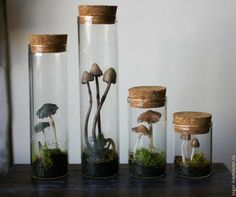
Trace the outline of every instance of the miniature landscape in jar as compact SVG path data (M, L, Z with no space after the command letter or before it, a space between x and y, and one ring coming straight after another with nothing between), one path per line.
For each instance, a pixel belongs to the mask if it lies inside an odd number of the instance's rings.
M130 130L129 137L130 135L129 144L129 171L132 176L142 178L152 178L160 176L165 174L166 166L166 114L165 99L166 88L159 86L137 86L129 89L129 95L128 99L129 105L129 126Z
M54 120L53 116L55 116L58 109L60 108L56 104L48 103L44 103L40 109L38 109L37 114L38 119L44 120L37 123L34 127L34 131L37 139L42 139L42 138L36 136L38 135L44 136L43 137L43 140L37 141L37 144L32 144L32 176L39 178L54 178L63 176L67 174L68 169L67 164L68 166L68 154L66 150L61 150L59 144L58 144L56 123ZM54 139L47 139L48 133L53 131Z
M174 168L176 173L181 176L190 177L204 177L210 175L211 169L211 139L210 135L211 127L211 115L207 113L197 112L181 112L177 113L176 117L174 121L175 125L175 132L176 142L175 149ZM178 122L178 115L180 116L179 119L183 122Z
M82 75L81 83L87 86L89 98L89 107L85 118L84 127L85 148L82 151L82 169L83 175L91 177L108 177L116 175L118 172L118 165L119 161L115 141L111 138L109 136L105 136L101 125L102 121L101 112L104 102L105 102L110 89L112 88L112 84L116 84L116 80L117 76L115 69L111 67L107 69L104 73L95 62L92 66L90 71L84 71ZM92 125L91 136L88 135L88 124L91 117L93 120ZM99 83L106 83L105 91L100 95ZM93 82L96 87L96 93L92 92L90 86ZM96 108L94 116L92 118L91 115L92 107ZM95 104L92 97L96 94L96 102ZM101 82L100 77L103 77L102 81Z

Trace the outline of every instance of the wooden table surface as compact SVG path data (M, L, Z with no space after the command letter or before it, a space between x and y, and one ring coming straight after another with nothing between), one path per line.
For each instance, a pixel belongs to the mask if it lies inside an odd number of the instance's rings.
M77 196L81 197L86 196L113 196L125 196L136 197L143 196L147 197L152 196L161 196L182 197L189 196L193 197L196 196L200 197L207 196L217 196L224 197L231 196L231 174L224 164L213 164L213 171L211 176L204 179L186 179L175 176L173 172L173 165L168 163L166 176L154 179L137 179L129 176L128 171L128 165L120 165L120 175L114 178L105 180L90 179L81 176L80 165L70 165L68 177L64 179L51 181L36 181L30 177L30 165L15 165L9 170L8 174L0 178L0 197L19 196L49 196L53 197L66 196Z

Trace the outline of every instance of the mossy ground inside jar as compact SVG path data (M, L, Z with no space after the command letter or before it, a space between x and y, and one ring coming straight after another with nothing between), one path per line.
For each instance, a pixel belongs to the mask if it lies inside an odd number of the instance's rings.
M119 170L119 163L118 154L113 152L112 150L104 150L104 152L102 151L98 152L95 154L89 153L88 151L84 151L82 154L82 170L83 176L97 178L108 178L117 175Z
M131 175L136 177L147 178L152 178L160 176L164 174L166 169L166 163L165 156L164 152L155 151L144 148L136 150L136 153L131 153L129 157L129 170Z
M32 176L36 178L54 178L61 177L67 175L68 171L68 156L67 152L64 152L57 148L53 149L49 149L45 148L37 152L39 153L34 155L33 154L31 168L32 166Z
M204 154L205 153L195 153L191 161L189 160L191 159L186 159L185 164L183 163L182 158L181 156L176 156L175 159L174 164L174 168L176 173L181 176L192 177L204 177L210 175L211 166L209 161L206 158Z

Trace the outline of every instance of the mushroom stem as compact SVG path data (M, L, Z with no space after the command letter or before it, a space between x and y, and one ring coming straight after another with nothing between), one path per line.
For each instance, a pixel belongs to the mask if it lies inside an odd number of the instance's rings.
M190 161L194 158L193 157L195 149L193 146L192 149Z
M50 117L52 127L53 127L55 139L56 144L56 148L58 148L58 143L57 138L56 129L55 122L52 116L50 114L49 119Z
M46 131L42 130L44 137L45 143L45 147L48 148L46 138L45 132Z
M97 92L96 96L97 102L97 109L99 107L100 99L99 83L98 77L99 76L95 76L96 88L96 92ZM98 133L101 134L101 122L100 113L99 111L98 118Z
M149 149L152 150L153 146L153 127L151 122L149 125L149 133L150 131L149 140Z
M185 157L183 148L185 140L182 140L181 149L182 161L185 165Z
M88 138L88 124L89 118L92 108L92 101L93 103L92 98L92 94L89 82L87 82L88 91L89 97L89 108L86 115L85 123L84 128L85 142L87 146L87 148L91 148Z
M92 133L93 139L95 144L96 142L96 135L95 130L98 119L98 116L105 100L110 88L111 84L112 83L108 83L104 93L101 99L101 102L100 102L96 112L95 115L93 122Z
M138 135L138 138L137 139L133 150L134 156L135 158L135 155L137 148L138 145L142 136L142 134Z

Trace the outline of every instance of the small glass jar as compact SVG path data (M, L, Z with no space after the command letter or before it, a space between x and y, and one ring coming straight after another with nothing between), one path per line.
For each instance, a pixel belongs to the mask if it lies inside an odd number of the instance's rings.
M80 101L81 143L82 147L81 152L82 174L87 177L102 178L112 177L118 174L119 164L119 144L118 95L118 84L117 80L118 66L117 41L117 35L116 14L117 6L103 6L83 5L79 7L78 27L79 39L79 70L81 78L80 93Z
M176 174L185 177L205 177L209 176L211 172L212 158L212 124L211 119L212 115L208 113L202 112L192 112L178 112L174 113L173 117L174 129L174 156L175 154L174 163L174 169Z
M68 174L68 141L67 133L68 133L66 112L67 112L66 70L67 68L66 53L67 55L66 49L67 35L31 35L29 39L29 68L30 90L30 114L31 148L31 158L32 176L36 178L59 178Z
M166 88L159 86L141 86L137 87L129 88L128 104L129 102L129 169L130 175L135 177L146 178L154 178L165 174L166 166Z

